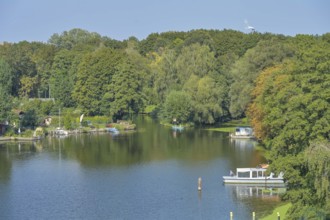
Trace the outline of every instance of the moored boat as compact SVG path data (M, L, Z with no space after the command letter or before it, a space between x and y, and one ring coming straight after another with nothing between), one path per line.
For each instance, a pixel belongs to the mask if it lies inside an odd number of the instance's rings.
M55 132L54 130L55 135L60 136L64 136L68 135L68 131L65 130L59 127L57 128L56 128Z
M275 176L272 172L268 177L265 173L267 169L265 168L258 167L256 168L237 168L236 170L236 174L231 171L229 176L223 176L223 183L248 184L284 184L283 173L284 172L280 172L278 176Z
M107 128L107 131L113 133L119 133L119 130L116 128L114 127L110 127L112 128Z
M253 134L253 129L249 127L237 127L234 132L230 134L230 137L234 139L253 139L255 138Z
M184 129L185 128L181 125L173 125L172 128L172 130L177 131L183 131Z

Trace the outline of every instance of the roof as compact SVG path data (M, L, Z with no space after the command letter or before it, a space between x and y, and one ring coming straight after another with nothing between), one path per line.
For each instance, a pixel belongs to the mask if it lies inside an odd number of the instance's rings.
M243 172L258 171L263 171L263 172L267 170L268 169L262 168L237 168L237 172Z

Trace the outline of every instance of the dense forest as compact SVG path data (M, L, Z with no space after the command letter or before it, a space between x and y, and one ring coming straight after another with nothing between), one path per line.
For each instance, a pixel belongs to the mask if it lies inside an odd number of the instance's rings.
M123 119L130 113L149 113L171 123L174 117L182 123L192 123L196 125L209 125L220 124L229 120L247 117L254 128L256 136L267 150L267 157L273 171L285 171L285 177L288 183L288 193L282 198L292 202L293 206L289 211L292 219L298 219L302 216L307 219L330 217L330 33L319 36L304 35L288 36L254 32L247 34L232 30L194 30L187 32L176 32L154 33L140 41L134 37L119 41L80 29L73 29L59 34L53 34L47 43L37 42L1 43L0 48L0 122L18 122L17 110L24 111L25 115L21 122L23 126L35 126L41 123L44 116L56 114L60 107L67 112L66 128L73 127L70 115L106 116L111 120ZM41 101L41 98L54 98L55 102L51 101Z

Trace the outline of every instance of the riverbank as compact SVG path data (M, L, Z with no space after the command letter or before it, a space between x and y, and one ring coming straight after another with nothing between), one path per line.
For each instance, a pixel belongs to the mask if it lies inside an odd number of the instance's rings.
M0 142L3 141L35 141L40 140L40 137L0 137Z
M273 213L261 219L262 220L273 220L278 218L278 214L279 214L281 219L286 219L286 214L288 210L292 205L291 203L286 203L288 204L285 204L276 208L273 212Z
M238 120L234 120L227 122L223 123L218 127L211 128L207 128L207 130L218 131L223 132L227 132L229 133L234 132L236 127L243 127L250 126L250 125L247 120L247 118L243 118L245 119Z
M118 121L117 123L105 124L98 124L96 123L87 127L80 127L75 129L69 130L64 130L66 135L87 134L102 133L109 132L109 128L115 128L119 130L120 131L132 131L136 130L136 125L130 122L126 121ZM21 133L21 136L18 136L18 134L14 134L14 136L1 136L0 138L0 142L19 141L36 141L42 139L42 137L49 136L58 136L57 132L57 128L53 127L40 127L35 130L28 130L24 132Z

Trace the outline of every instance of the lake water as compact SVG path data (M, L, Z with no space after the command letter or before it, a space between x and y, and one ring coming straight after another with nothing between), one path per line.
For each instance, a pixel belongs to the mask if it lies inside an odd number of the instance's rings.
M251 219L252 214L255 210L257 218L269 212L280 202L278 195L271 195L272 191L267 191L254 187L250 188L245 186L226 185L222 184L222 176L239 167L254 167L264 161L262 154L254 149L254 141L231 141L227 133L195 129L187 129L182 132L175 133L169 127L165 127L147 117L138 117L134 121L137 125L137 132L121 132L117 136L109 133L91 134L86 134L61 138L48 137L40 142L10 143L0 143L0 219L229 219L230 212L234 212L234 219ZM198 177L202 177L202 192L197 191Z

